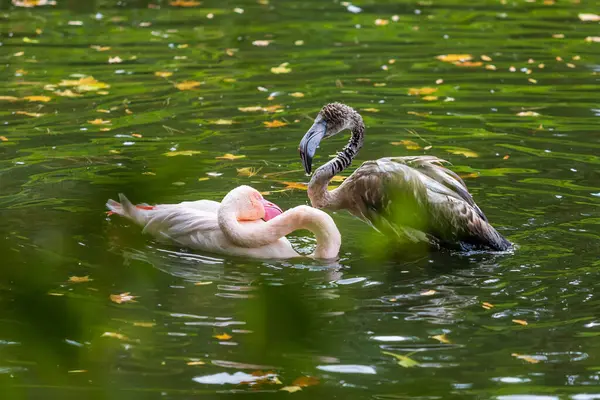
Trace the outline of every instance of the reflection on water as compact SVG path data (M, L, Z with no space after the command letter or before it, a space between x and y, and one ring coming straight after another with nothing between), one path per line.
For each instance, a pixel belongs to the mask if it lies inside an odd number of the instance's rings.
M407 2L261 1L63 1L0 1L0 57L5 67L0 72L0 220L1 287L0 378L4 398L114 398L126 395L136 398L278 392L284 390L298 396L392 399L406 398L597 399L600 301L597 297L600 188L598 184L598 26L590 2L525 1L465 3L452 0ZM308 259L260 262L201 254L155 242L125 221L104 217L104 201L123 191L134 201L160 203L202 199L220 200L233 187L248 183L285 208L308 203L296 145L320 108L329 101L341 101L361 111L368 129L365 145L355 163L384 156L431 154L450 160L494 225L518 247L511 253L418 253L413 249L398 249L392 259L377 253L383 239L344 212L332 214L344 237L340 260L332 265ZM304 231L289 237L299 253L310 254L316 242ZM323 143L319 165L344 144L339 136Z

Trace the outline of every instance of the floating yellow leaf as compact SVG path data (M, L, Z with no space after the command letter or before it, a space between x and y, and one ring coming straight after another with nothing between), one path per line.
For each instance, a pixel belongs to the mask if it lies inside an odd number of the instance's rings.
M221 333L223 334L214 335L213 337L218 339L221 340L225 340L223 341L229 340L233 337L232 336L226 333Z
M403 145L408 150L418 150L422 148L416 142L409 140L401 140L403 141L395 142L391 142L392 145L397 146Z
M8 101L12 102L20 100L19 99L18 97L10 96L0 96L0 101Z
M51 97L47 96L27 96L22 99L27 100L31 102L49 102L51 99Z
M87 121L88 123L96 125L102 125L109 124L112 122L109 120L103 120L99 118L96 119Z
M485 69L490 70L495 70L497 69L495 65L490 64L488 65L487 66L486 64Z
M5 142L9 141L7 140L9 139L4 136L0 136L0 141Z
M449 54L445 55L440 55L436 57L440 61L452 63L472 60L473 56L469 54Z
M93 76L87 76L89 77L84 77L77 80L63 80L58 84L61 86L75 87L76 90L80 92L91 91L97 91L103 89L110 88L110 85L96 80Z
M157 71L153 74L156 76L160 77L165 78L169 77L173 75L173 72L163 71Z
M255 46L261 47L265 47L269 45L272 41L270 40L256 40L251 43Z
M382 351L382 354L389 355L394 357L398 360L398 364L403 367L408 368L416 366L420 365L419 364L418 362L413 360L407 356L397 354L385 351Z
M69 278L69 282L76 283L81 283L88 282L90 281L89 276L80 276L82 277L76 276L72 276L70 277Z
M58 90L54 92L56 95L64 97L80 97L83 95L74 92L69 89L67 89L63 91Z
M109 64L122 63L123 60L118 56L114 56L116 57L109 57L108 62Z
M282 184L286 185L287 186L283 189L286 190L296 189L303 190L307 190L307 185L303 183L302 183L283 181Z
M297 386L286 386L279 389L282 391L286 391L290 393L295 393L293 392L301 391L302 389L301 387Z
M215 157L216 159L225 160L234 160L247 157L244 155L234 155L230 153L228 153L222 156Z
M23 42L28 43L35 44L39 43L39 40L35 39L32 39L28 37L23 37Z
M138 138L142 138L143 136L140 134L136 133L132 133L131 136Z
M446 336L445 334L440 334L442 335L438 335L432 336L432 338L437 340L442 343L446 344L450 344L451 342Z
M333 182L343 182L347 177L337 175L333 177L332 177L330 181Z
M491 62L492 60L492 58L486 55L482 55L480 56L481 60L488 62Z
M518 113L517 116L539 116L540 114L536 112L532 111L523 111Z
M428 95L434 93L438 90L438 88L430 87L424 87L422 88L409 88L408 94L411 95Z
M109 296L111 301L116 302L114 303L120 304L128 302L136 302L134 299L140 296L134 296L130 295L130 291L125 293L117 294L112 294Z
M34 113L22 111L16 111L16 114L23 115L31 117L35 117L37 118L42 116L46 114L40 113Z
M201 281L199 282L195 282L194 285L198 286L202 286L209 285L213 283L212 281Z
M588 42L600 43L600 36L589 36L585 38L585 41Z
M17 7L31 8L32 7L50 5L54 6L56 5L56 1L52 0L12 0L12 4Z
M264 111L269 112L275 112L283 108L283 106L281 105L270 105L272 106L263 107Z
M463 61L465 62L458 62L452 63L455 65L465 67L478 67L483 65L483 63L479 61L472 62L468 61Z
M525 361L529 363L535 364L540 362L541 361L537 359L527 355L523 355L515 353L512 353L511 356L512 356Z
M221 119L217 119L219 120L210 121L211 124L220 125L232 125L234 122L231 120Z
M183 82L175 84L175 87L179 89L180 90L190 90L195 88L201 85L201 83L196 81L183 81Z
M301 92L292 92L294 93L290 93L290 96L298 98L301 98L305 96L305 94Z
M362 111L371 112L375 112L373 113L379 112L379 109L375 108L365 108L361 110L364 110Z
M170 6L181 7L193 7L198 6L202 4L200 1L190 0L174 0L169 2Z
M240 168L236 169L239 176L252 177L256 175L262 168L248 167L243 167L245 168Z
M148 328L153 327L157 324L153 322L134 322L133 325L139 327L146 327Z
M384 26L389 24L389 20L385 19L378 19L380 18L376 19L374 23L375 23L376 26Z
M588 22L596 22L600 21L600 16L596 14L590 13L580 13L578 16L581 21Z
M185 363L189 366L205 365L205 362L201 361L192 361Z
M70 370L66 372L70 373L84 373L89 371L86 370Z
M320 382L318 378L310 376L302 376L294 380L292 384L295 386L304 387L314 386L319 384Z
M482 305L483 308L486 309L490 309L495 307L494 305L488 302L483 302Z
M104 332L102 335L102 337L108 337L115 338L121 340L128 340L130 339L126 336L122 334L113 332Z
M238 110L244 112L251 112L262 111L264 110L263 107L259 106L250 106L248 107L238 107Z
M169 157L178 156L190 156L202 153L199 151L190 150L186 150L184 151L173 151L165 153L164 154L164 155Z
M262 123L268 128L273 128L282 127L287 125L287 123L282 121L276 120L272 120L274 121L266 121Z
M525 326L528 325L528 322L524 320L514 319L513 318L512 322Z
M94 49L100 52L107 51L111 49L111 47L107 46L91 45L90 48Z
M288 73L292 71L291 68L288 68L289 63L287 62L281 64L277 67L273 67L271 68L271 72L275 74L283 74Z
M422 97L422 100L427 101L434 101L438 99L438 97L436 96L426 96Z
M445 149L450 153L458 155L462 155L468 158L470 157L474 158L478 157L478 154L471 150L464 148L454 147L456 148L451 148Z
M376 87L383 87L387 85L387 83L374 83L373 86Z

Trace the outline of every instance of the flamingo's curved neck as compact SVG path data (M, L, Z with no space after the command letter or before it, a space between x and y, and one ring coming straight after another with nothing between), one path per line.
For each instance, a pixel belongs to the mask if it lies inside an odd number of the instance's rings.
M343 149L332 159L317 169L310 180L308 188L308 195L313 206L319 208L325 208L330 207L335 209L338 200L333 193L328 191L328 185L333 177L347 168L351 163L362 147L364 142L364 136L365 126L360 114L356 113L349 117L353 120L351 124L351 135L349 141Z
M238 221L235 209L226 204L222 205L218 213L218 220L220 228L231 242L239 246L251 248L263 246L274 242L294 231L304 229L311 231L316 236L317 246L312 256L316 258L331 259L337 257L341 243L341 236L334 222L328 214L308 206L299 206L291 209L265 223L245 224Z

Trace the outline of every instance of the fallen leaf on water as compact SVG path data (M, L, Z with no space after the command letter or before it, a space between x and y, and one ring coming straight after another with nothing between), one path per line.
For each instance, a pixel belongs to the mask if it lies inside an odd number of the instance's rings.
M490 309L495 307L494 305L488 302L483 302L482 305L482 307L486 309Z
M52 0L12 0L12 4L17 7L31 8L32 7L50 5L54 6L56 5L56 1Z
M130 291L125 293L117 294L112 294L109 296L110 300L118 304L120 304L128 302L137 302L133 299L140 297L138 296L134 296L130 295Z
M512 322L525 326L528 325L528 322L524 320L514 319L513 318Z
M272 41L270 40L256 40L251 43L255 46L261 47L265 47L269 45Z
M130 339L126 336L122 334L113 332L104 332L102 335L102 337L108 337L115 338L121 340L128 340Z
M318 385L321 382L318 378L310 376L301 376L293 381L292 385L300 387L306 387Z
M389 20L385 19L378 19L380 18L376 19L374 23L375 23L376 26L384 26L389 24Z
M536 112L532 111L524 111L519 113L515 115L519 116L539 116L540 114Z
M429 113L421 113L413 111L408 111L407 114L419 116L423 117L427 117L431 114Z
M364 110L362 111L371 112L375 112L375 113L380 111L379 109L375 108L365 108L361 110Z
M429 290L428 290L419 294L422 296L430 296L435 294L436 292L436 291L431 289Z
M107 51L111 49L111 47L107 46L91 45L90 48L94 49L100 52Z
M381 83L374 83L373 86L376 87L383 87L387 85L387 83L383 83L385 82Z
M409 88L408 94L411 95L426 95L434 93L438 90L438 88L430 87L424 87L422 88Z
M131 136L138 138L142 138L143 136L143 135L136 133L132 133Z
M89 371L86 370L70 370L66 372L70 373L84 373Z
M458 155L462 155L468 158L470 157L474 158L479 157L479 155L473 151L465 148L454 147L456 148L449 148L445 150L451 153Z
M174 0L169 2L170 6L181 7L193 7L198 6L202 4L200 1L190 0Z
M590 22L595 22L600 21L600 16L596 14L590 13L580 13L578 16L581 21Z
M157 324L153 322L145 322L141 321L139 322L134 322L133 325L139 327L146 327L148 328L153 327Z
M442 343L446 344L450 344L451 342L446 336L445 334L440 334L442 335L438 335L432 336L432 338L437 340Z
M503 160L505 160L509 159L510 156L509 155L505 155L503 158Z
M485 69L490 70L497 70L496 66L491 64L489 64L485 66Z
M175 87L180 90L190 90L195 88L201 85L201 83L196 81L183 81L183 82L175 84Z
M294 93L290 93L290 96L298 98L301 98L305 96L304 93L300 92L292 92Z
M264 111L272 113L277 111L283 108L283 106L281 105L276 105L278 104L269 106L263 108Z
M420 365L419 364L418 362L412 359L407 356L397 354L385 351L382 351L382 354L389 355L394 357L398 360L398 364L403 367L408 368L416 366Z
M238 50L237 48L229 48L225 50L225 53L229 56L234 56L235 54Z
M589 36L585 38L585 41L588 42L600 43L600 36Z
M88 123L96 125L102 125L109 124L112 122L109 120L103 120L99 118L96 119L87 121Z
M9 141L7 140L9 139L4 136L0 136L0 141L5 142Z
M243 168L239 168L235 170L237 170L238 176L252 177L256 175L262 168L249 167L245 167Z
M12 102L20 100L19 99L18 97L10 96L0 96L0 101L8 101Z
M537 82L537 80L532 78L528 78L528 81L531 83L536 84Z
M224 333L222 334L214 335L213 337L218 339L221 340L225 340L223 341L229 340L233 337L232 336L226 333Z
M80 97L83 95L74 92L69 89L67 89L63 91L58 90L53 93L55 94L62 97Z
M251 106L247 107L238 107L238 110L242 112L250 112L263 111L263 107L259 106Z
M301 387L297 386L285 386L278 390L282 391L286 391L290 393L295 393L293 392L301 391L302 389Z
M69 282L76 283L81 283L88 282L90 281L89 276L80 276L82 277L76 276L72 276L70 277L69 278Z
M332 177L330 181L333 182L343 182L347 177L337 175L333 177Z
M273 128L282 127L287 125L287 123L282 121L276 120L272 120L274 121L264 121L263 124L268 128Z
M552 34L552 37L557 39L561 39L565 38L565 35L561 33L557 34Z
M191 361L186 363L188 366L205 365L205 362L201 361Z
M25 115L30 117L34 117L37 118L42 116L46 114L40 113L34 113L22 111L16 111L16 114L21 115Z
M221 119L217 119L219 120L210 121L211 124L220 125L232 125L234 122L231 120Z
M233 9L234 12L239 14L243 14L244 13L244 9L237 7Z
M201 153L201 151L187 150L183 150L185 151L173 151L165 153L164 154L164 155L169 157L178 156L190 156Z
M427 101L434 101L438 99L438 97L436 96L426 96L422 97L422 100Z
M491 62L492 60L492 58L486 55L482 55L480 56L481 60L488 62Z
M525 361L529 363L535 364L540 362L541 361L533 357L527 355L523 355L515 353L512 353L511 356L512 356Z
M169 77L173 75L173 72L165 71L157 71L153 73L155 76L165 78Z
M80 92L89 91L97 91L103 89L110 88L110 85L96 80L93 76L87 76L89 77L84 77L77 80L63 80L58 84L61 86L75 87L76 90Z
M49 102L51 99L51 97L47 96L25 96L27 97L22 98L31 102Z
M212 281L202 281L198 282L195 282L194 285L197 286L202 286L209 285L213 283Z
M28 43L35 44L39 43L39 40L35 39L32 39L28 37L23 37L23 42Z
M229 153L226 154L222 156L215 157L216 159L225 160L234 160L247 157L244 155L236 155Z
M444 62L455 63L453 62L468 61L473 59L472 55L468 54L448 54L446 55L440 55L436 57L439 60Z
M307 190L307 184L294 182L284 181L279 183L283 184L287 186L283 189L286 190L290 190L294 189L303 190Z
M483 65L483 63L479 61L473 62L468 61L464 61L462 62L454 62L453 64L458 66L467 67L478 67Z
M395 142L391 142L392 145L397 146L403 145L406 149L411 150L418 150L422 148L416 142L409 140L401 140L403 141Z
M118 63L122 63L123 60L118 56L114 56L116 57L109 57L108 62L110 64Z
M287 62L285 62L276 67L272 67L271 70L272 73L277 74L283 74L288 73L292 71L291 68L288 68L289 63Z

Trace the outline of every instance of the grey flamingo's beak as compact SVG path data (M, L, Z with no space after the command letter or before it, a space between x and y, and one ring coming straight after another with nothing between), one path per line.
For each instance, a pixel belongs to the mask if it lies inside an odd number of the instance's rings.
M283 213L282 209L278 206L275 204L264 199L262 199L261 202L263 206L265 211L265 215L263 219L266 222L274 218Z
M321 121L315 122L302 139L299 145L299 150L302 163L307 174L310 174L312 169L312 160L321 141L326 135L327 129L327 125L326 121L322 120Z

